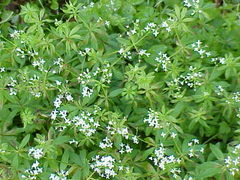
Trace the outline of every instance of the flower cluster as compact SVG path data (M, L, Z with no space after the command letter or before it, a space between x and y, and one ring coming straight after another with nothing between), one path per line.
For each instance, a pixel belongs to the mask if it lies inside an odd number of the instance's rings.
M84 57L85 56L91 51L91 48L86 48L83 50L79 51L78 55L79 53L79 55Z
M138 19L137 18L135 22L133 22L134 27L131 29L129 25L128 25L125 27L129 30L126 32L127 36L130 36L136 34L139 30L139 24L140 20Z
M43 149L41 148L37 149L39 148L35 148L34 147L30 148L28 152L29 156L31 156L36 159L39 159L43 157L44 156Z
M88 67L85 72L84 70L84 72L79 74L78 81L79 83L84 85L88 83L89 83L92 78L92 73L90 73Z
M119 151L121 154L126 153L131 153L133 151L133 147L132 149L128 144L125 144L121 143L120 146L120 150Z
M169 56L165 53L160 52L158 55L160 56L158 57L156 57L155 60L161 64L163 71L167 71L167 66L171 63L170 58L171 57L167 57ZM158 71L158 67L154 70L157 71Z
M218 96L219 94L219 96L223 94L224 90L224 88L220 85L217 86L215 91Z
M165 29L167 32L171 32L172 28L171 27L171 23L175 20L172 18L168 18L167 20L162 22L161 25L161 27Z
M232 151L231 154L226 157L224 161L225 163L225 165L230 172L234 177L235 174L239 174L240 168L240 155L239 157L240 149L240 144L239 144L235 146Z
M155 23L151 22L147 24L145 28L144 26L144 30L147 32L152 32L152 34L156 37L157 37L159 33L159 29L157 25Z
M226 62L226 58L222 57L217 57L215 58L211 58L211 62L213 62L215 64L225 64Z
M37 179L38 175L42 173L43 172L43 168L39 167L39 162L37 161L33 163L31 167L31 168L25 170L25 172L21 177L24 179L30 180L34 180Z
M200 0L184 0L183 3L185 7L190 8L194 8L194 9L191 14L192 15L194 15L196 13L202 13L202 10L200 10Z
M94 90L88 87L89 86L84 86L82 90L82 96L85 97L90 97L92 95L93 91Z
M2 73L6 71L6 68L4 67L0 67L0 73Z
M101 76L100 81L103 83L107 82L105 83L109 84L111 82L112 74L110 67L110 64L105 64L101 69L99 67L96 72L95 70L94 76L95 75L96 75L100 73L101 73Z
M73 144L78 145L79 142L74 139L70 140L69 139L69 144Z
M21 58L25 58L25 53L22 49L18 47L18 48L15 49L16 53L16 57L17 56Z
M240 92L234 92L232 95L232 100L235 100L233 101L237 103L240 102Z
M68 92L66 93L57 95L57 96L54 101L53 103L55 108L57 108L55 109L59 108L65 99L68 101L72 101L73 99L72 95ZM54 110L55 111L51 113L51 119L56 119L56 113L58 113Z
M118 122L110 120L107 126L106 127L107 130L109 134L114 135L114 134L118 134L122 135L125 139L129 139L129 134L128 127L122 126L124 127L119 126Z
M182 82L184 82L187 86L191 88L195 88L196 86L200 86L202 85L202 81L201 83L200 80L203 76L201 72L192 72L188 73L186 74L188 75L182 76L179 77L182 78Z
M121 49L117 52L121 55L126 59L127 59L131 60L132 58L132 53L129 51L124 50L124 48L119 48Z
M175 87L177 91L181 91L180 90L183 85L187 85L188 87L193 88L195 89L197 86L201 86L202 84L202 80L203 74L201 72L197 72L195 67L190 66L189 68L190 72L189 72L185 75L183 75L183 74L173 80L169 82L167 82L167 85L171 87L171 86Z
M15 79L12 78L14 77L10 77L10 81L12 81L6 85L9 87L9 92L10 90L9 94L12 95L17 95L17 89L15 87L17 84L17 80Z
M68 117L69 112L66 110L58 110L56 109L52 111L50 115L51 119L55 120L57 120L52 123L56 126L54 127L60 131L62 131L68 127L71 129L73 128L79 132L80 132L86 136L92 136L97 130L97 129L100 125L97 119L97 114L101 109L100 107L96 106L94 106L94 108L93 112L90 112L83 110L79 113L79 115L72 117ZM60 98L64 98L62 94ZM61 104L62 102L63 101L59 102L57 102ZM74 141L71 143L75 143Z
M95 3L94 2L90 2L89 4L85 6L86 5L82 6L83 9L92 8L93 8Z
M51 72L54 74L58 73L62 73L61 72L63 68L64 60L63 59L59 57L60 58L58 58L53 61L53 65L57 66L55 67L57 68L52 68Z
M190 158L195 157L199 158L197 157L199 157L199 153L203 153L204 151L204 147L200 145L197 144L199 144L199 140L195 138L196 139L192 139L188 144L189 149L188 150L188 155Z
M113 157L109 156L101 156L97 155L96 157L92 158L92 162L93 161L90 165L90 166L93 170L94 171L98 173L99 175L100 176L104 178L109 179L117 175L117 172L115 170L116 165L115 164L116 160Z
M202 43L199 39L198 41L194 43L191 45L194 51L198 53L199 54L201 58L203 58L211 56L211 52L208 51L204 48L207 46L203 47L202 48Z
M14 39L19 39L21 34L25 33L24 32L23 30L14 30L11 34L10 32L10 37Z
M132 140L134 144L138 144L139 142L138 138L135 134L133 137L132 135Z
M32 77L28 79L30 80L26 82L25 80L25 82L30 85L30 92L33 96L37 98L41 97L42 93L41 86L39 85L43 82L42 81L39 76L35 75ZM46 86L47 88L47 85Z
M111 140L107 137L103 139L102 142L101 141L99 147L103 149L108 148L112 148L113 144Z
M82 96L85 97L89 97L93 94L94 90L91 88L90 88L88 84L91 84L95 82L98 78L101 83L105 83L109 84L111 82L112 74L110 68L110 64L105 64L101 66L103 67L98 67L94 70L91 73L90 70L87 68L85 72L80 73L78 79L77 77L78 82L82 85Z
M155 111L151 109L149 109L148 113L148 117L144 119L144 122L147 122L149 126L156 128L162 128L162 126L160 126L159 121L159 116L158 112Z
M94 118L92 114L86 111L84 111L78 116L74 116L73 119L70 120L68 119L65 121L70 128L72 127L76 127L77 130L83 134L87 136L91 136L96 132L98 127L100 126L99 122L95 119Z
M147 50L141 49L141 51L140 49L138 53L140 57L141 56L145 56L149 57L150 55L150 53L147 53Z
M33 66L38 68L38 70L46 72L48 71L44 68L44 65L46 61L44 59L40 58L39 59L34 61L32 64Z
M55 173L57 174L51 174L49 178L49 180L67 180L68 172L69 171L65 171L61 170L62 171Z
M160 169L164 170L169 167L173 165L177 165L178 167L178 163L179 165L181 161L178 157L177 159L174 155L167 155L166 152L167 149L163 147L163 144L160 144L160 147L156 149L155 148L154 155L148 158L153 161L154 165L159 167Z
M170 170L170 171L175 179L176 177L177 179L178 174L182 173L181 172L181 169L179 168L174 168Z
M199 4L200 0L185 0L183 1L184 5L185 6L189 8L192 7L198 8L199 6Z

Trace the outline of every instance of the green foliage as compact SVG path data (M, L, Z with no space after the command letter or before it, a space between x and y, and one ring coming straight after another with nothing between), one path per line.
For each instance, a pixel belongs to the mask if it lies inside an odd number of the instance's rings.
M240 179L240 129L240 50L239 38L240 15L238 1L227 1L193 0L100 0L96 1L84 0L71 0L67 1L49 0L31 1L20 6L18 1L0 1L0 158L0 179L38 179L47 180L64 179L81 180L104 179L126 180L149 179L153 180L164 179L204 180L211 179ZM19 5L15 11L9 11L7 5Z

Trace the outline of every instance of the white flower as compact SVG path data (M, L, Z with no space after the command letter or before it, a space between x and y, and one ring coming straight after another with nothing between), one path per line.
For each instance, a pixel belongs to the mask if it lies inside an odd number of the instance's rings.
M5 67L0 67L0 72L5 72Z
M31 167L32 168L26 169L24 172L26 173L20 177L24 178L22 179L32 180L37 179L37 176L43 172L43 168L40 168L39 166L39 162L37 161L33 163Z
M133 29L132 31L131 29L131 34L136 34L137 33L135 29Z
M147 53L146 50L141 49L138 54L141 56L145 55L145 56L149 57L150 55L150 53Z
M105 24L106 26L110 26L110 22L109 21L105 21Z
M91 50L91 48L86 48L84 49L86 53L89 53Z
M159 33L156 29L153 33L154 36L156 37Z
M56 85L58 86L62 84L62 82L57 80L55 80Z
M132 137L133 143L138 144L139 142L139 141L136 135Z
M49 180L67 180L68 171L66 171L60 170L62 171L55 173L57 174L51 174L49 178Z
M41 147L40 149L32 147L32 148L29 149L28 154L28 155L34 157L32 158L38 159L42 158L44 154L43 151L43 150Z
M124 49L122 47L118 52L119 54L123 54L124 53Z
M167 71L167 66L171 63L170 58L171 57L167 57L169 56L165 53L160 52L158 57L155 58L155 60L161 64L163 70L166 71Z
M113 144L109 138L107 136L106 138L102 140L102 143L101 141L99 147L103 149L108 148L112 148Z
M71 127L75 126L78 131L82 133L86 136L91 136L95 133L97 129L100 125L98 121L95 120L91 113L83 111L79 116L74 116L73 119L70 120L66 119L65 122L66 123Z
M147 122L149 125L150 126L157 128L161 128L160 124L159 123L159 117L158 113L154 111L151 109L149 109L148 113L148 117L144 119L144 122Z
M132 148L127 144L125 144L121 143L120 145L121 149L119 151L121 154L126 153L131 153L133 149L134 148Z
M192 139L192 140L195 144L199 144L199 140L197 139Z
M162 132L161 135L163 138L166 136L166 133Z
M155 165L162 169L163 170L165 170L165 166L168 164L174 163L173 164L179 163L178 164L182 161L178 158L176 158L172 155L168 156L165 154L166 150L163 146L162 143L159 148L157 148L154 152L154 156L151 156L149 159L153 161L154 165Z
M82 93L83 97L90 97L92 95L93 91L93 89L88 88L90 87L84 86L86 87L83 87Z
M54 65L59 65L60 66L62 64L63 60L62 58L59 58L54 61Z
M115 167L115 159L110 156L101 156L97 155L97 156L94 157L96 158L92 158L93 163L90 164L90 167L102 177L109 179L111 177L113 177L117 175L117 174L114 169Z
M78 143L79 142L74 139L73 139L69 141L70 144L74 144L77 145Z
M65 96L68 102L69 101L73 101L73 98L71 94L66 94Z
M54 120L58 117L57 116L58 111L56 109L52 111L50 115L52 117L50 118Z
M59 108L62 103L62 98L59 97L59 96L55 99L54 104L55 108Z
M18 39L20 38L20 35L24 32L21 30L14 30L10 35L11 38Z

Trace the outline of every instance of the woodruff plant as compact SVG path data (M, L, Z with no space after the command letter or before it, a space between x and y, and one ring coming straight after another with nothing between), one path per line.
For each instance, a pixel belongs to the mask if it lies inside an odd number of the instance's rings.
M83 0L70 0L65 2L54 0L41 0L23 4L14 12L8 10L16 1L0 2L1 15L0 31L0 179L84 180L99 179L133 180L138 179L164 180L171 179L197 180L214 179L224 179L231 180L240 178L240 138L239 134L240 102L240 75L239 30L240 22L239 3L235 1L225 1L216 5L215 1L207 0L101 0L97 1Z

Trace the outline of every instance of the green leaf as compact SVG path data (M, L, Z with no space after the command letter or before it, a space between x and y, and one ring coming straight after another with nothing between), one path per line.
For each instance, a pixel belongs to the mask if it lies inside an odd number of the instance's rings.
M75 35L74 34L80 29L80 26L76 26L70 31L69 36Z
M71 161L80 166L82 166L82 163L80 158L77 154L73 152L68 152L70 153L70 157Z
M57 10L59 8L59 4L58 4L57 0L52 0L50 8L54 10Z
M68 142L71 138L68 136L59 136L54 140L54 144L58 145L63 144L66 142Z
M155 148L153 146L152 148L148 148L150 149L144 151L142 154L141 160L143 161L147 159L149 156L150 155L154 152Z
M15 168L18 168L19 166L19 158L18 154L15 154L12 161L11 166Z
M87 154L86 150L81 150L79 153L80 160L80 164L84 167L85 166L87 166L86 161L86 152Z
M0 23L1 24L5 23L5 22L9 21L13 14L13 12L9 11L4 11L2 15L1 13L1 19L2 19Z
M77 179L75 180L79 179L82 179L82 172L80 168L78 168L76 172L74 174L72 178L73 179Z
M123 92L123 89L121 88L114 90L110 92L109 97L115 97L119 95Z
M214 70L211 74L209 80L210 81L217 79L218 77L222 75L223 71L218 70Z
M229 126L226 122L221 122L220 124L219 133L223 134L227 134L231 132L231 128Z
M176 4L174 8L175 9L175 13L178 19L181 19L181 14L180 9Z
M232 68L227 68L225 72L225 75L226 79L229 79L233 74Z
M215 162L204 162L204 163L196 167L196 179L202 179L212 177L215 175L222 173L221 165Z
M210 148L212 152L215 156L216 158L220 160L224 160L224 156L222 152L219 147L219 146L211 144L210 143Z
M64 170L68 165L69 155L69 151L67 150L65 150L62 157L60 165L60 170Z
M30 139L30 134L27 134L23 139L20 144L19 147L19 149L21 149L26 146Z
M176 118L184 111L186 107L186 103L184 102L178 102L171 113L172 116Z
M133 5L138 5L144 2L144 0L129 0L129 2Z

